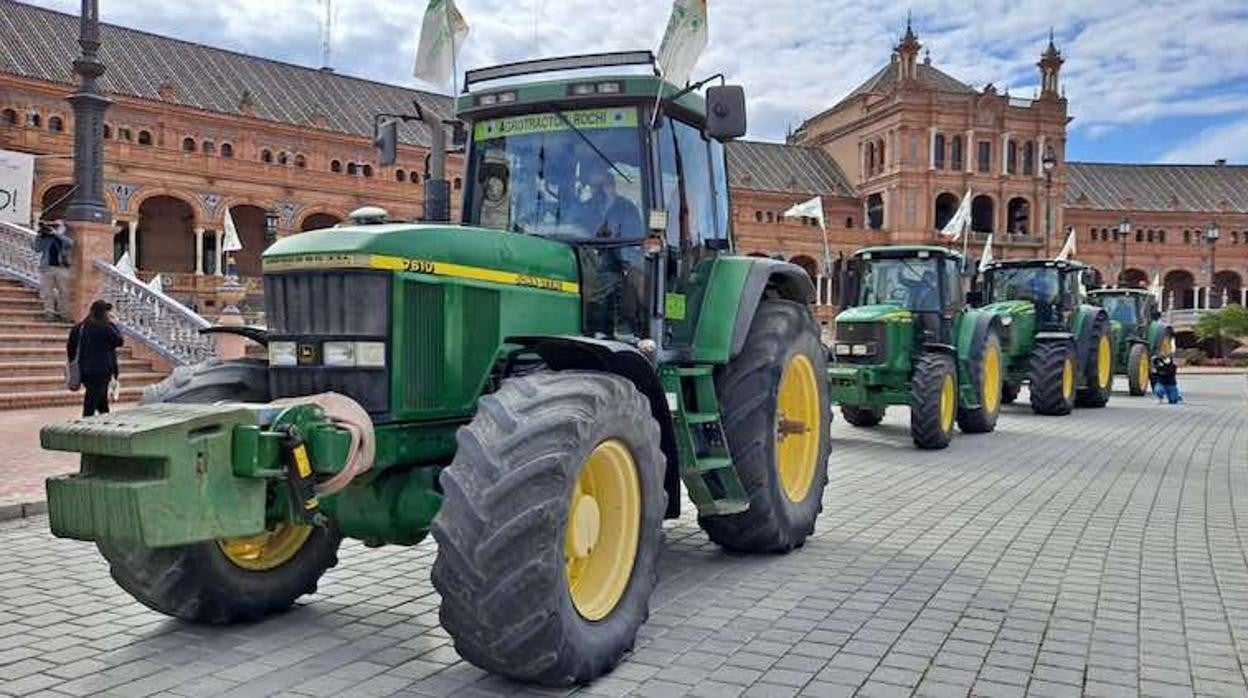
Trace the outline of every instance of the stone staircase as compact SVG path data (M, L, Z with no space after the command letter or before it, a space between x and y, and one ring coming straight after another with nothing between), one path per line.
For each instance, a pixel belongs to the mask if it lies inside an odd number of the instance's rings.
M37 292L16 281L0 278L0 410L74 404L82 402L82 392L69 392L64 386L65 347L71 324L50 321L44 318ZM128 346L118 351L122 402L136 401L145 387L161 380L166 374L156 370L151 362L134 358Z

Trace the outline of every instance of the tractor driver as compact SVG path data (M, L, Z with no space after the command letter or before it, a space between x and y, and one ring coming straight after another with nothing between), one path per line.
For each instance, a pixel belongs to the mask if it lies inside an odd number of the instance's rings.
M1033 270L1031 282L1032 300L1036 309L1036 318L1038 323L1045 324L1052 322L1056 319L1056 310L1055 306L1058 301L1058 287L1053 274L1043 269Z
M935 311L940 309L940 302L935 273L930 269L925 269L918 281L909 285L910 299L910 307L917 311Z
M629 332L638 332L642 329L636 318L621 317L628 311L643 307L640 295L644 286L644 275L632 273L641 256L639 247L609 245L588 249L583 253L596 258L596 273L586 278L586 292L588 301L587 324L590 332L610 337L615 336L620 319ZM590 238L612 241L641 241L643 234L642 219L637 205L617 192L616 175L606 161L596 157L581 161L581 181L589 190L589 198L581 200L576 220L579 226Z
M591 159L582 163L582 181L590 190L589 198L581 202L581 214L578 222L591 237L627 240L640 239L643 235L642 219L638 208L631 200L618 194L616 180L609 164L600 159Z

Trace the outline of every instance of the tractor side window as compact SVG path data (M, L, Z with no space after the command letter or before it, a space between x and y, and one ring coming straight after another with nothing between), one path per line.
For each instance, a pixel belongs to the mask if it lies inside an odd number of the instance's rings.
M729 233L730 207L724 148L722 143L711 138L709 142L711 173L711 181L714 188L715 237L722 240L729 240Z
M963 292L959 261L948 257L944 261L945 307L946 313L955 312L963 306Z
M706 140L699 129L679 121L673 121L684 188L685 201L687 208L687 228L682 229L679 247L685 249L700 245L706 240L715 238L716 226L709 153Z

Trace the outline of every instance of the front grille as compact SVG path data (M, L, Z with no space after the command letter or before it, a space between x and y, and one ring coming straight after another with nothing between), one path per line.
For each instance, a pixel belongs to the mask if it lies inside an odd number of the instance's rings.
M838 363L851 364L874 364L883 363L887 354L886 335L884 323L869 322L846 322L836 324L835 340L833 347L833 360ZM869 353L865 355L849 355L838 353L837 347L842 345L848 346L859 345L866 345L869 349Z
M406 280L403 289L403 324L406 342L401 361L405 376L401 396L401 407L406 410L458 412L471 407L495 360L500 338L500 294L494 290L465 286L446 286Z
M293 397L333 391L350 397L376 417L390 413L390 366L393 361L388 340L391 278L389 273L357 272L301 272L269 275L265 278L265 305L270 340L285 340L312 347L317 358L323 356L322 343L329 340L387 341L386 368L343 368L322 366L319 358L313 364L297 366L271 366L269 371L270 391L273 398Z

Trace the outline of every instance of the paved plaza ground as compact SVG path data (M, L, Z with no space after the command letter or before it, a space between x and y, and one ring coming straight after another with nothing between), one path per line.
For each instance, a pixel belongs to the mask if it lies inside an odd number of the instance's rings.
M919 452L910 446L903 409L892 410L880 429L854 430L838 418L824 515L806 547L786 556L730 557L709 544L690 514L668 525L659 587L636 649L611 675L577 691L587 695L709 696L964 695L1248 695L1248 409L1244 376L1187 376L1188 404L1175 407L1117 394L1105 410L1081 410L1069 418L1035 418L1024 404L1005 409L996 435L959 436L945 452ZM51 538L43 516L0 523L0 694L93 695L463 695L566 694L574 691L534 691L494 678L460 660L437 624L437 598L428 581L435 545L373 550L346 543L341 563L295 611L261 624L227 628L192 627L144 609L115 587L93 545Z

